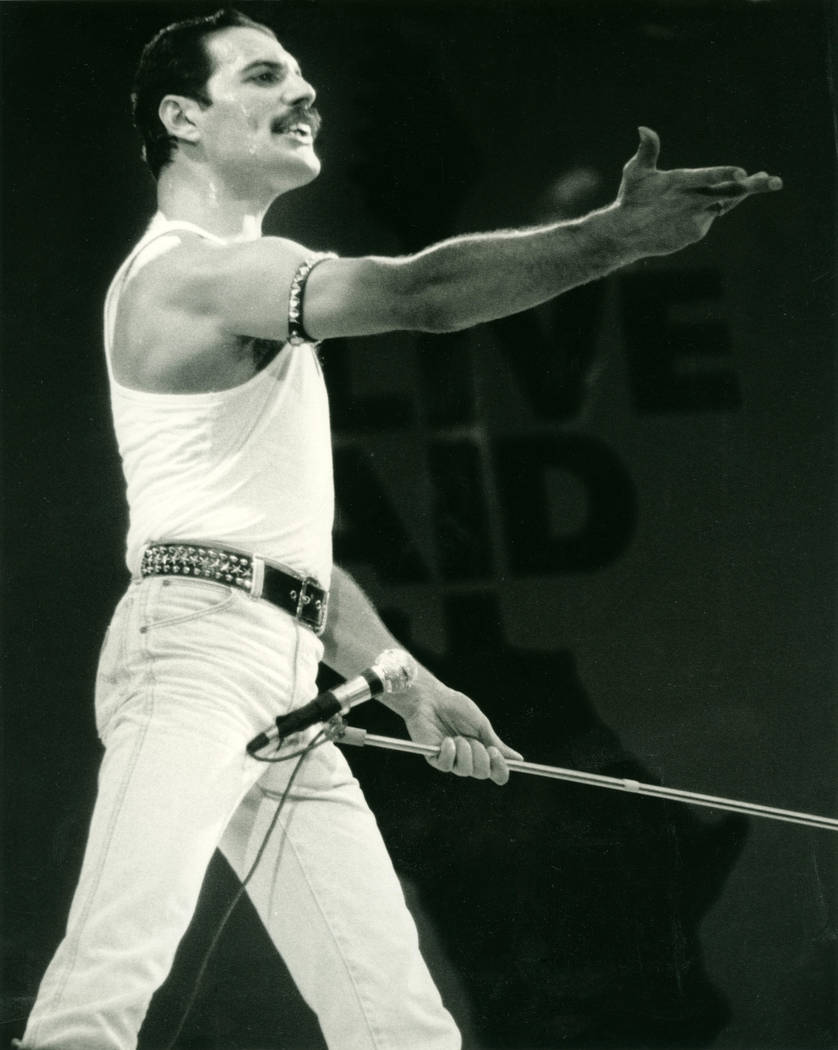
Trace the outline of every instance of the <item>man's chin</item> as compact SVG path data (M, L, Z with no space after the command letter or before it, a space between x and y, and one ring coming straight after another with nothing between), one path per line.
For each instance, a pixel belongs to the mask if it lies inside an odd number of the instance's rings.
M309 177L308 181L312 181L318 177L322 168L322 163L319 157L312 151L311 158L308 163Z
M281 192L286 192L306 185L313 181L320 173L322 165L320 160L312 151L308 151L308 155L295 158L296 162L293 166L289 165L284 166L280 180L282 185Z

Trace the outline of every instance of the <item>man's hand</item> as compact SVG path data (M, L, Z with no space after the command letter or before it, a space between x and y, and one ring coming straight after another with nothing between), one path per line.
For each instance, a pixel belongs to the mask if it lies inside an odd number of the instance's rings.
M626 163L617 199L617 206L627 224L626 236L637 249L638 256L670 254L704 237L714 220L754 194L777 191L782 188L782 179L762 172L749 176L743 168L728 166L688 169L658 170L657 164L660 148L660 139L652 129L639 127L640 144L636 154Z
M521 760L522 756L504 743L496 734L487 718L472 700L463 694L449 688L421 668L419 678L412 689L417 699L405 721L410 737L420 743L439 745L439 755L426 759L434 768L460 776L491 780L500 786L509 779L508 758Z

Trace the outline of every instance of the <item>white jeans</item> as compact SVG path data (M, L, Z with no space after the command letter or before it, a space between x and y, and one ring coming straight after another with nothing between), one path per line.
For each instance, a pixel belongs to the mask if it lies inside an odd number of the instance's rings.
M274 607L209 581L153 578L133 582L116 610L103 647L97 680L96 719L105 750L88 844L65 935L45 975L21 1045L29 1050L132 1050L153 992L164 980L193 913L208 862L218 846L241 878L251 866L295 761L265 766L246 755L245 743L281 713L311 698L322 646L314 634ZM416 930L373 816L338 747L328 742L307 756L247 893L307 1003L315 1010L330 1050L457 1050L461 1040L419 953Z

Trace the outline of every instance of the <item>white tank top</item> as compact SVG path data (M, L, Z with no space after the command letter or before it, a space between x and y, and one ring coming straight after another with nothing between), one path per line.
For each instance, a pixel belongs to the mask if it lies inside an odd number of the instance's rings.
M125 387L115 380L111 361L112 343L120 294L133 273L177 243L176 230L189 230L216 242L222 239L188 223L170 221L158 212L144 236L119 269L109 289L105 305L105 347L115 431L127 486L129 514L126 560L132 575L138 575L143 545L156 540L204 541L259 554L327 587L331 577L334 501L329 411L324 381L314 346L285 344L271 363L243 384L218 392L175 394L146 392Z

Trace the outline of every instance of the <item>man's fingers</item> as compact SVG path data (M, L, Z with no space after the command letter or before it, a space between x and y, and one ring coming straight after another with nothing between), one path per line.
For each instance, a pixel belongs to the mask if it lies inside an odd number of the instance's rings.
M491 779L498 783L505 783L510 774L504 757L497 746L491 745L487 746L479 740L473 738L457 737L454 741L456 752L456 759L452 770L455 775L480 779Z
M473 775L474 771L473 753L470 741L463 737L456 737L454 741L456 752L456 757L453 769L454 774L463 777L469 777Z
M703 168L685 169L677 169L671 172L673 178L677 177L679 184L685 188L696 188L724 182L740 181L747 178L747 172L743 168L735 166L716 166Z
M506 756L502 755L497 747L490 746L487 751L490 761L490 778L495 784L504 785L508 780L510 775L510 771L506 761Z
M488 720L483 717L477 728L479 736L454 735L443 737L436 756L428 756L427 761L437 770L463 777L472 777L478 779L490 779L497 784L505 784L509 778L509 769L507 763L509 759L521 761L523 756L500 739Z
M692 191L711 198L718 199L724 198L729 199L740 198L754 193L773 192L783 189L783 183L781 178L762 172L753 175L726 181L722 181L708 185L702 185L687 187Z
M641 126L637 128L640 138L640 143L634 158L637 166L643 168L651 170L655 169L660 150L660 141L656 132L648 127Z
M451 773L454 767L456 756L456 748L453 737L446 737L441 744L438 753L435 757L428 757L429 763L441 772Z
M485 780L489 778L491 773L491 762L489 753L486 747L478 741L470 740L471 750L471 756L473 768L472 776L477 779Z
M498 785L505 784L509 778L508 758L522 760L521 754L509 747L497 738L497 743L487 745L475 738L458 736L444 738L440 745L437 755L428 758L429 763L439 771L463 777L472 777L478 779L490 779Z

